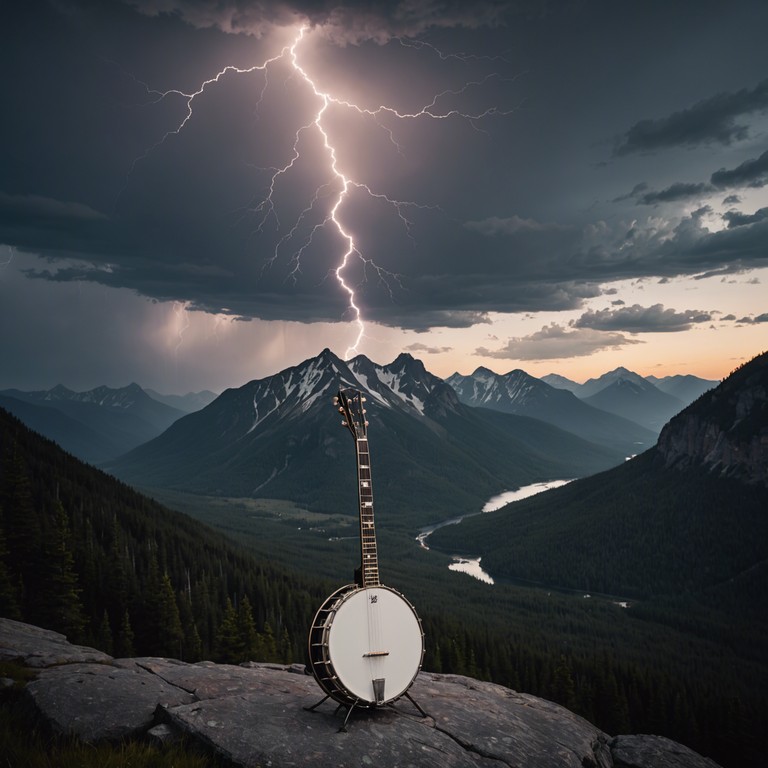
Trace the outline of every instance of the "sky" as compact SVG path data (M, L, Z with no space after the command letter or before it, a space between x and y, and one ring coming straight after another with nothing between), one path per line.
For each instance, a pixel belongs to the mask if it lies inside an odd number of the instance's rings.
M163 393L222 390L276 373L330 348L343 359L362 353L382 365L408 351L439 377L487 367L501 374L519 368L535 376L556 373L581 382L622 365L643 375L692 374L717 381L768 347L768 3L753 1L581 0L334 2L330 0L26 0L0 9L0 98L0 389L40 390L62 384L78 391L135 382Z

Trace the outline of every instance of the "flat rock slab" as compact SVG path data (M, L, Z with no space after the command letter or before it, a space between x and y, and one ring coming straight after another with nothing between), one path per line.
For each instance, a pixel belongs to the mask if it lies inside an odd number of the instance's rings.
M260 665L252 663L242 666L202 662L190 664L170 659L151 657L140 657L133 659L118 659L113 662L117 666L130 669L146 671L160 678L167 683L192 694L196 700L214 699L252 692L256 690L267 690L275 686L280 687L281 675L269 674L275 671L287 674L289 668L281 665Z
M611 740L610 746L615 768L654 768L661 765L665 768L719 768L718 764L686 747L665 737L649 735L620 735Z
M111 661L112 657L92 648L70 644L65 635L31 625L4 618L0 620L0 661L20 661L27 667L42 668L60 664L83 662L103 663Z
M605 756L607 736L589 722L557 704L529 695L518 693L505 687L460 676L426 674L420 676L413 690L421 706L434 716L436 728L445 732L476 753L515 765L560 768L583 768L587 766L612 766Z
M438 768L498 766L498 762L485 759L466 749L454 739L436 729L430 719L425 719L406 701L399 712L391 708L354 711L346 732L339 732L346 710L334 715L337 705L329 700L312 713L303 708L315 704L323 696L312 678L297 678L281 690L271 686L268 690L168 709L168 717L175 726L203 741L236 766L251 768L258 766L302 766L322 768L358 768L362 766Z
M38 679L26 685L25 694L51 731L58 735L74 735L86 742L113 740L140 735L155 724L155 714L158 704L169 706L194 702L194 695L165 682L162 678L140 669L125 669L106 664L85 664L79 663L42 670Z
M70 645L61 634L0 618L0 660L15 660L40 670L38 679L26 685L25 700L50 730L92 743L141 735L161 741L174 738L164 725L212 749L237 768L359 768L370 765L379 768L609 768L719 768L712 761L671 740L655 736L618 736L612 739L585 720L556 704L500 686L460 676L420 673L409 693L428 716L424 717L406 697L392 707L353 711L346 732L338 732L346 712L329 699L312 711L305 709L319 703L323 694L313 678L304 674L302 665L247 664L238 666L202 662L195 664L155 657L116 659L93 649Z
M190 705L165 708L167 718L179 729L204 741L223 757L243 768L262 765L349 768L370 765L380 768L411 766L443 768L501 765L553 768L612 765L597 756L607 753L606 736L589 723L557 705L510 691L504 687L457 676L420 674L410 693L429 716L425 719L407 699L401 699L394 708L353 711L347 732L339 733L345 710L335 715L336 705L330 699L313 712L304 710L323 697L313 678L269 670L252 669L254 683L259 678L258 690L217 699L207 699Z

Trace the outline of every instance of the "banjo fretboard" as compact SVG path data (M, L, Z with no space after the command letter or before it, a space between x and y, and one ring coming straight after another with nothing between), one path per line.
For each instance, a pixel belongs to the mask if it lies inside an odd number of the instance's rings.
M361 545L361 574L363 587L371 587L380 585L379 576L377 549L374 518L370 457L367 437L356 437L357 454L358 488Z

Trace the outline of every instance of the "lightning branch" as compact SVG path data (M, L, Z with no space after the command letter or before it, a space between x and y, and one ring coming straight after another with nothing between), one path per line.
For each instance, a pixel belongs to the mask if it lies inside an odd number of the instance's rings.
M300 144L305 133L313 131L320 137L326 159L329 179L317 188L312 198L278 242L261 271L273 268L284 248L292 248L285 279L295 282L301 272L301 265L318 231L331 227L343 243L335 265L329 273L337 282L347 301L346 315L355 326L355 338L345 352L346 360L356 354L365 334L365 325L355 286L346 274L351 263L355 259L362 265L363 280L373 274L393 297L393 285L402 286L398 275L384 268L363 254L343 217L344 205L353 189L392 207L412 242L413 223L408 214L415 209L436 210L437 206L394 199L340 168L335 144L324 121L328 108L333 105L372 119L387 135L394 149L402 155L402 150L392 129L382 121L385 117L398 121L425 119L434 120L462 119L479 131L478 123L488 118L511 115L517 108L502 108L493 104L477 111L466 111L449 105L474 90L496 81L509 81L494 71L480 79L466 81L456 88L442 90L415 111L402 111L383 103L375 108L363 107L322 90L300 61L299 51L310 28L303 26L297 32L293 42L262 63L248 68L227 66L189 93L175 88L164 91L153 90L144 84L150 104L172 97L181 98L186 106L186 113L176 127L168 131L131 164L130 175L138 163L145 160L171 138L180 134L193 117L195 100L227 74L244 75L263 71L264 79L257 101L259 106L269 86L269 67L280 61L288 63L297 77L309 87L318 105L313 117L295 132L291 157L284 165L271 168L266 194L251 210L257 217L257 228L260 232L272 220L279 231L281 224L275 204L275 196L281 181L302 159ZM435 54L442 60L455 59L464 63L480 60L505 62L502 57L477 56L465 53L446 54L427 42L397 38L401 46ZM307 224L328 197L328 212L316 224Z

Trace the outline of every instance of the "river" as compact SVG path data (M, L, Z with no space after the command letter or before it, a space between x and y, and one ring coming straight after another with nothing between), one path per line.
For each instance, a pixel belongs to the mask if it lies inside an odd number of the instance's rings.
M489 499L479 512L474 512L444 521L421 529L417 537L421 547L429 549L426 540L431 533L443 526L460 523L464 518L497 510L508 504L569 483L572 480L554 480L527 485L513 491L506 491ZM485 583L494 584L494 579L480 567L481 558L474 558L455 555L452 563L447 567L451 570L465 573Z

